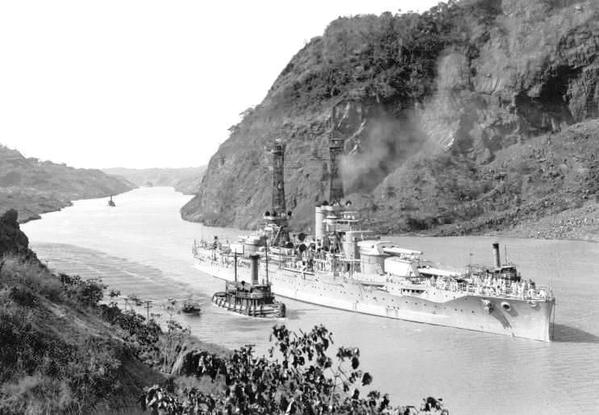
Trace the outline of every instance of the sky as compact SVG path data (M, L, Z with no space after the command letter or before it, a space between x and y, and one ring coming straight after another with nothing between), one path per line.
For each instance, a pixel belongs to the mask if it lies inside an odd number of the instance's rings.
M200 166L208 163L211 156L228 136L228 128L240 121L240 113L262 101L273 82L295 53L312 38L322 34L329 22L340 16L428 9L436 4L438 0L304 0L300 1L268 0L238 1L78 0L0 0L0 143L20 151L26 156L88 168L123 167L135 168Z

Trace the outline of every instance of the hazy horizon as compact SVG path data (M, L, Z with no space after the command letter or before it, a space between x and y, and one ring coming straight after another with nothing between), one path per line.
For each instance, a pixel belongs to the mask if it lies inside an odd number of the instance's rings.
M0 3L0 53L4 60L0 68L0 143L17 150L25 156L85 168L180 168L206 165L211 156L228 136L228 128L240 121L239 114L249 107L259 104L276 78L294 54L313 37L322 35L328 23L340 16L412 10L423 11L435 5L437 1L345 1L286 3L265 0L251 3L231 1L209 3L186 1L171 3L139 0L90 3L73 0L46 2L38 1Z

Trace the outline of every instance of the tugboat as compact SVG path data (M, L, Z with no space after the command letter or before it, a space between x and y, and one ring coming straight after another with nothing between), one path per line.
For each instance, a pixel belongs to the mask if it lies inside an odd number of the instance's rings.
M112 195L111 195L109 200L108 202L108 206L110 207L114 207L116 206L115 203L112 198Z
M237 255L234 253L235 269L235 282L226 282L225 291L215 293L212 298L212 302L217 306L247 316L263 318L283 318L286 314L286 308L285 304L276 300L271 290L271 286L269 282L260 284L258 281L258 267L259 255L249 255L251 269L252 283L248 285L245 281L237 282Z

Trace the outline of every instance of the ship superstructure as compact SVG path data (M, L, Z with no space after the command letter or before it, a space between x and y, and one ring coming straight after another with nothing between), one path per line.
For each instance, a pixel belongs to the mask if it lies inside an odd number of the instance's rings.
M551 323L556 301L550 289L536 286L533 281L522 278L515 265L502 263L498 244L493 244L494 267L469 267L464 271L442 267L425 260L422 252L405 248L361 229L358 212L352 209L351 203L342 201L343 191L337 168L329 169L330 202L324 202L315 207L314 235L290 234L288 224L290 213L285 211L283 167L285 145L278 140L273 147L273 206L264 216L264 226L260 231L231 244L223 244L217 239L211 242L195 241L193 249L199 269L218 278L230 281L248 280L252 277L250 257L258 256L261 273L270 283L275 294L305 302L378 316L547 341L551 340ZM332 133L330 140L331 163L337 163L342 142ZM238 255L238 267L232 267Z

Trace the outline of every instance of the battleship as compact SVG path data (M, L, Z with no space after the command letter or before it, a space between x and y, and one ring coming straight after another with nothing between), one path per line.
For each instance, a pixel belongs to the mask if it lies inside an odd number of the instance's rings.
M314 235L290 234L288 223L291 212L286 211L284 185L284 158L285 144L278 139L272 147L273 177L272 209L264 213L264 226L257 232L232 243L224 242L215 237L213 241L195 240L192 248L197 268L203 272L226 281L251 278L251 257L259 256L259 268L272 286L272 290L276 295L304 302L370 315L550 342L552 335L552 322L555 310L555 298L550 288L538 286L532 280L523 278L514 264L502 263L498 243L493 244L494 267L469 266L462 272L427 261L420 251L405 248L361 228L358 212L353 210L349 201L343 201L343 188L338 169L338 159L343 147L343 140L333 134L329 138L329 200L315 207Z

